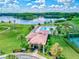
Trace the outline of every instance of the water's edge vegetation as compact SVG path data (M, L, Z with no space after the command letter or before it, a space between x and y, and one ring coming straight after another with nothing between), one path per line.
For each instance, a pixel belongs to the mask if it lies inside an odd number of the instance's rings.
M69 19L73 18L74 17L79 17L79 13L74 13L76 12L72 13L68 13L56 12L47 12L45 13L0 13L0 16L12 16L16 18L25 19L31 20L39 17L40 16L42 16L46 18L64 18L62 17Z

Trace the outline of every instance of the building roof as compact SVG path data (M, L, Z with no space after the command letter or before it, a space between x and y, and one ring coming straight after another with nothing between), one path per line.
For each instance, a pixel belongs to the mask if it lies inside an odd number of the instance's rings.
M37 32L31 32L27 37L28 40L30 44L36 44L45 45L47 40L48 35L48 31L41 31Z
M33 30L25 37L29 40L35 36L37 34L35 33L36 29L40 26L36 25L38 26L35 26Z
M31 44L39 44L37 45L41 44L39 45L45 45L47 40L48 35L48 31L41 31L37 33L37 35L32 38L29 42Z

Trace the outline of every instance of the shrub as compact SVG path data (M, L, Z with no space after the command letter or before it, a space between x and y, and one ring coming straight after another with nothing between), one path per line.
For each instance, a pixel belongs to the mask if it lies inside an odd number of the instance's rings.
M56 20L55 23L64 22L66 20Z
M21 52L21 49L15 49L14 48L13 53L17 52Z
M1 23L6 23L3 21L1 21Z

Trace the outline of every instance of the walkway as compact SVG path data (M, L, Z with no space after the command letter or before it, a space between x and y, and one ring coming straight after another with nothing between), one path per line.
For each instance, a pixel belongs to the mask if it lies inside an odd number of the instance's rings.
M46 58L39 55L35 53L13 53L10 55L17 55L15 56L19 58L17 59L46 59ZM0 59L6 59L7 54L5 55L0 56Z

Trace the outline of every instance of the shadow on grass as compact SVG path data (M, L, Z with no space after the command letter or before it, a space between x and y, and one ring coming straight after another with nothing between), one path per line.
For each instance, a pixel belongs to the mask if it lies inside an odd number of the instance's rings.
M59 59L66 59L64 55L63 55L58 58Z

